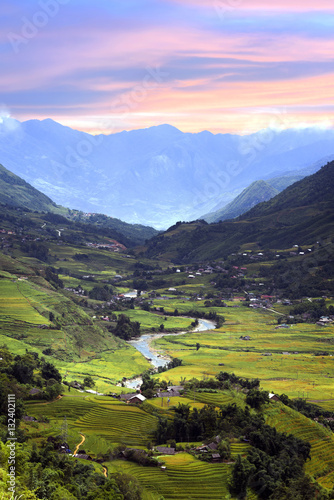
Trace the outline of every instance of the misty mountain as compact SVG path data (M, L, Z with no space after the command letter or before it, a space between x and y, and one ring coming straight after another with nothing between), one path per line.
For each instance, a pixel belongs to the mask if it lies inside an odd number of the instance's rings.
M169 125L165 125L109 135L92 135L63 126L49 119L41 121L33 120L21 123L9 118L3 118L0 124L0 161L8 168L61 205L80 209L86 212L102 213L134 223L141 223L163 228L178 220L192 220L223 206L231 201L252 182L290 171L306 168L326 156L333 154L334 131L315 128L278 131L268 130L245 136L226 134L213 134L206 131L196 134L184 133Z

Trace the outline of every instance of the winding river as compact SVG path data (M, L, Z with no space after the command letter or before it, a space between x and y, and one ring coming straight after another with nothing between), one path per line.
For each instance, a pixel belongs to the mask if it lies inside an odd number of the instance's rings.
M199 324L194 330L167 334L168 333L151 334L147 334L143 335L137 340L128 341L128 343L134 347L149 360L152 365L157 368L166 365L170 358L162 355L157 352L151 345L152 341L159 338L166 336L174 336L183 335L187 333L194 332L205 331L215 329L215 323L212 321L203 319L199 319ZM143 380L139 377L134 379L128 380L124 383L126 387L135 389L139 387Z

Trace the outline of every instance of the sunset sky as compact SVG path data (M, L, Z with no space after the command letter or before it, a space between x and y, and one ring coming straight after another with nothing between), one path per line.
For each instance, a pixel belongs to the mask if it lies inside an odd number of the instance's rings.
M6 0L1 5L0 29L1 91L0 102L1 114L21 120L51 118L65 125L94 133L111 133L169 123L186 132L198 132L205 129L215 132L246 133L270 126L286 128L311 124L333 127L334 92L334 0L94 0Z

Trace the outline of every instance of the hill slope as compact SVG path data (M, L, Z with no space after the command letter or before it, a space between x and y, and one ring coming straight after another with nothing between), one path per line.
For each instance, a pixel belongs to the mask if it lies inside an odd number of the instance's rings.
M122 241L128 246L132 246L144 243L147 240L159 233L156 230L150 227L137 224L130 224L114 218L101 214L89 214L76 210L72 210L55 204L51 199L22 179L5 168L4 166L0 165L0 204L41 212L47 212L64 216L68 219L58 220L54 221L65 224L72 222L72 228L74 231L76 222L76 229L80 231L89 233L95 225L93 232L96 232L96 227L101 229L101 233L105 235L108 230L111 236Z
M237 219L209 225L200 221L187 224L179 223L161 235L152 239L148 247L147 254L151 256L167 256L177 262L216 258L220 258L229 253L236 251L242 246L248 244L256 244L258 248L288 248L295 244L311 245L321 238L333 237L334 231L334 218L333 214L334 204L333 194L334 182L334 162L330 162L318 172L295 183L269 201L261 203Z
M244 190L231 202L227 206L220 210L206 215L203 218L208 222L217 222L234 218L244 213L254 206L263 201L267 201L276 195L279 191L263 180L254 181L254 182Z

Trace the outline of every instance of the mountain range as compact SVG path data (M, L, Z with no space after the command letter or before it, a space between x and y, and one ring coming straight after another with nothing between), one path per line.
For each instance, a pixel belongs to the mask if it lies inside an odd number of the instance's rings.
M165 125L109 135L92 135L71 129L49 119L41 121L33 120L21 123L11 118L3 118L0 124L0 161L13 172L44 193L58 204L91 213L101 213L133 223L140 223L164 229L179 220L192 220L224 207L254 181L296 176L305 176L305 169L318 169L321 165L334 158L333 147L334 131L319 128L295 129L279 131L265 130L246 136L226 134L213 134L207 131L195 134L185 133L169 125Z
M270 200L258 204L239 217L218 223L209 224L202 220L186 223L179 222L171 227L165 232L151 239L147 249L147 256L162 258L167 256L176 263L198 261L212 259L218 259L234 252L251 248L260 251L267 248L274 249L290 248L294 245L313 245L320 241L331 239L334 233L334 199L333 195L334 187L334 161L329 163L314 174L303 179L291 185Z

